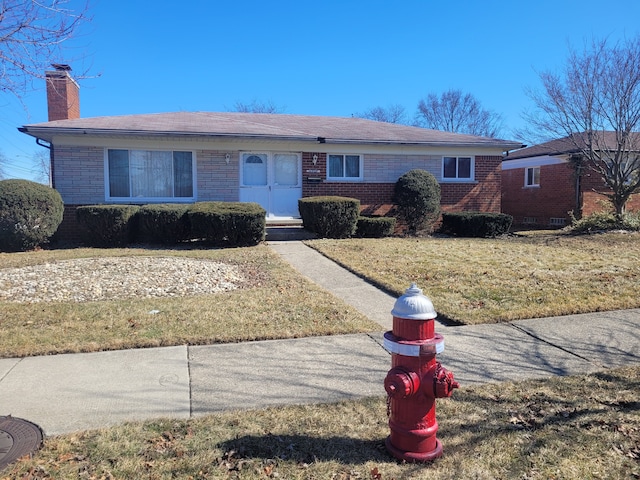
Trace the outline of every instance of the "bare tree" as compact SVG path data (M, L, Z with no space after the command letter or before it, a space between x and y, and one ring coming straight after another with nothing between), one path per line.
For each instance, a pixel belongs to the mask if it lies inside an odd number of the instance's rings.
M6 165L7 161L5 156L1 151L0 154L0 180L4 179L6 175L4 168Z
M34 163L33 173L35 174L38 181L47 185L51 186L51 173L50 150L46 150L40 149L33 155Z
M62 61L61 46L76 33L83 22L88 19L87 15L88 3L79 12L67 7L69 0L2 0L0 4L0 91L11 94L20 99L27 90L33 78L44 78L45 69L53 62Z
M572 164L579 175L588 169L601 177L608 190L600 192L610 200L619 219L624 214L627 201L632 194L640 191L640 37L610 45L606 40L594 40L580 51L571 49L563 71L559 73L544 72L539 75L543 86L540 90L529 90L528 94L535 104L535 110L524 115L533 128L549 137L566 138L578 154L573 156Z
M246 113L283 113L285 109L281 107L276 106L272 101L265 102L261 102L254 99L249 103L242 102L237 100L231 110L232 111Z
M443 93L439 96L432 93L418 103L418 111L416 115L416 124L422 127L445 131L490 137L497 137L502 128L502 117L498 114L483 108L478 100L471 94L465 94L460 90L452 89Z
M365 112L353 114L355 117L388 123L407 124L407 119L406 112L404 107L398 104L394 104L387 107L378 106L365 111Z

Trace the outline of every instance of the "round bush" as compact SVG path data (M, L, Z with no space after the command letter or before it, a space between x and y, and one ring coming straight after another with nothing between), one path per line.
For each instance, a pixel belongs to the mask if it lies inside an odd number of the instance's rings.
M57 191L47 186L32 181L11 179L0 181L0 251L24 251L32 249L48 241L55 232L62 221L64 208L62 198Z
M395 184L394 193L394 202L397 206L399 215L405 221L409 234L414 234L431 227L439 217L441 196L440 186L436 178L430 173L424 170L416 169L408 172L401 176Z

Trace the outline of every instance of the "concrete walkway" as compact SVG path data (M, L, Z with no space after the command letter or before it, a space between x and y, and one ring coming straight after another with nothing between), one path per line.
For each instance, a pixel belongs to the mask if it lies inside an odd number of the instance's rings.
M384 394L383 380L390 367L390 356L381 346L383 332L391 328L391 310L396 299L373 287L298 241L270 242L270 246L302 273L381 325L378 333L204 346L185 346L9 359L0 359L0 416L9 414L36 423L49 435L102 427L127 421L166 417L183 419L229 409L330 401ZM436 330L445 336L446 350L437 357L453 373L462 386L484 383L582 373L640 363L640 309L519 321L506 324L451 327L437 325Z

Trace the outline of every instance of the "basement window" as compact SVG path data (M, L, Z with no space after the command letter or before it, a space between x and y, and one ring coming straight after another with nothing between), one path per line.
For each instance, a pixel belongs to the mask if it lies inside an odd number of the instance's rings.
M549 222L550 226L565 226L566 222L566 219L564 218L555 217L551 217Z
M194 169L194 153L189 151L128 150L122 149L108 149L106 157L105 167L106 187L106 200L118 201L125 200L156 202L167 201L194 201L194 182L195 178Z

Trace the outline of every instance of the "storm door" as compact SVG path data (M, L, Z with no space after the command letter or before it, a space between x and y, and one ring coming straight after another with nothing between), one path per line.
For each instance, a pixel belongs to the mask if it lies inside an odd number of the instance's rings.
M301 177L301 155L296 153L277 153L267 152L263 153L245 152L241 154L240 195L240 201L259 203L267 212L267 218L299 218L298 205L298 199L302 196Z

